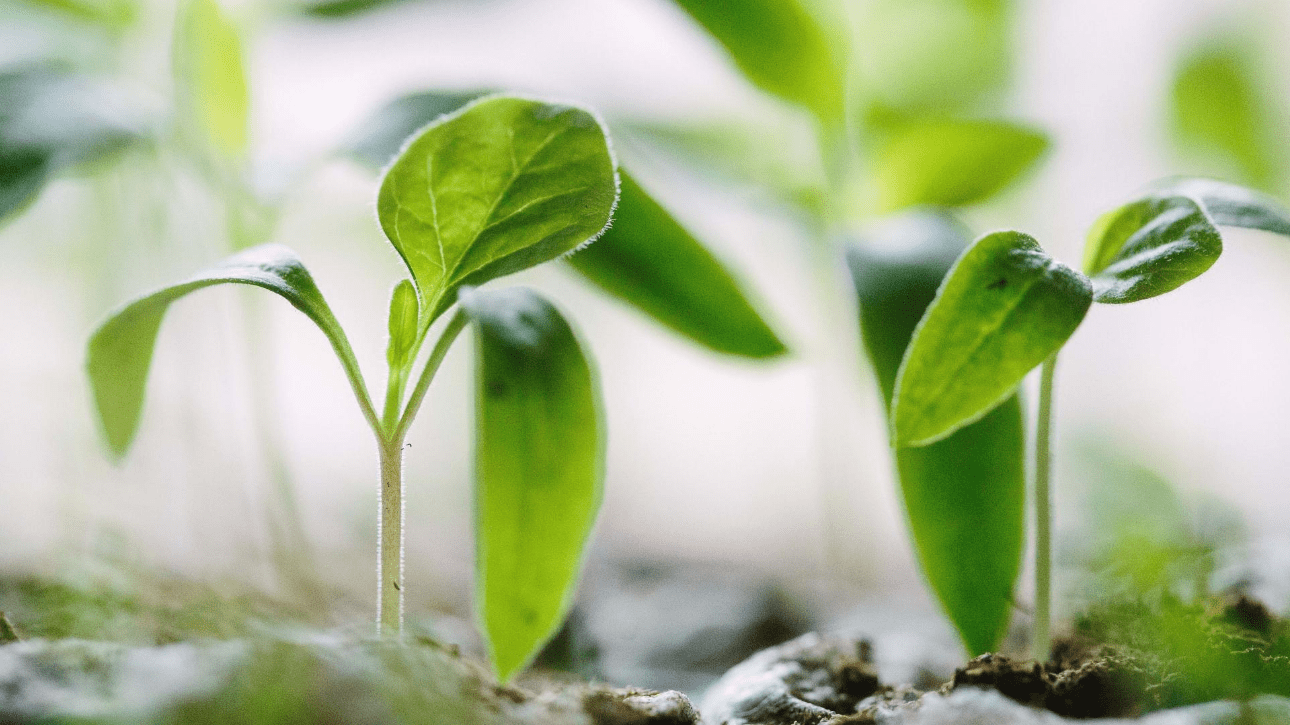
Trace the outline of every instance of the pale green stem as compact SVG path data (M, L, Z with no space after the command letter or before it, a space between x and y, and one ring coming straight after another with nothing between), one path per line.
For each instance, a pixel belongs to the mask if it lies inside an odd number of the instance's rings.
M398 423L400 411L409 371L407 366L391 365L389 369L385 402L381 421L383 434L394 431Z
M1035 590L1034 627L1032 641L1032 658L1042 661L1046 661L1050 644L1051 604L1051 523L1052 519L1050 487L1051 473L1051 444L1054 380L1057 355L1055 353L1042 364L1034 446L1035 552Z
M404 608L403 582L404 568L404 505L402 469L403 440L382 440L380 444L381 496L378 518L378 601L377 612L378 634L400 635L402 631Z
M432 380L453 342L469 320L466 314L458 309L445 327L429 356L416 385L409 398L403 414L392 436L393 440L402 441L406 435L407 431L416 415Z

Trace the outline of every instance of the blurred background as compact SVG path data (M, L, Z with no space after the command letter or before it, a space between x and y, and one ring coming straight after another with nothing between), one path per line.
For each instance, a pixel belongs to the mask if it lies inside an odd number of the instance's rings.
M669 0L356 0L175 3L170 0L2 0L0 21L0 143L35 130L66 142L30 168L0 148L6 212L0 233L0 561L7 571L53 573L99 558L283 594L304 578L347 594L361 613L372 595L376 508L376 448L324 336L287 305L256 290L211 289L174 305L159 336L139 439L120 466L104 455L83 370L86 338L106 312L139 293L184 277L243 246L274 240L300 253L350 337L369 382L382 380L388 292L406 272L374 220L378 172L355 151L391 117L377 112L406 93L508 91L569 100L599 110L632 174L730 269L753 304L791 351L763 361L716 353L665 328L558 264L513 279L543 289L575 320L599 365L610 433L607 490L582 595L615 598L666 570L719 571L786 591L795 608L782 632L855 618L858 603L899 601L953 639L923 588L905 528L884 428L883 401L859 341L854 295L830 235L864 236L904 202L883 197L881 158L895 118L999 118L1041 132L1049 145L995 193L953 205L971 233L1020 228L1074 266L1091 222L1161 176L1202 173L1255 186L1285 199L1290 168L1290 5L1278 0L1088 0L1078 3L987 0L815 0L804 4L832 41L852 49L845 99L848 138L866 171L831 169L806 111L751 84L720 43ZM1062 562L1086 560L1115 527L1085 513L1128 509L1135 491L1155 491L1147 510L1207 542L1241 548L1217 564L1219 584L1250 583L1279 611L1290 601L1290 423L1290 246L1264 233L1225 229L1226 251L1212 271L1173 294L1134 306L1096 306L1061 358L1057 390L1057 518ZM452 350L409 437L407 556L411 616L448 611L468 624L472 573L470 345ZM675 601L651 584L652 604L614 610L631 623L684 611L688 601L728 612L742 605L682 588ZM470 640L469 625L439 619L436 631Z

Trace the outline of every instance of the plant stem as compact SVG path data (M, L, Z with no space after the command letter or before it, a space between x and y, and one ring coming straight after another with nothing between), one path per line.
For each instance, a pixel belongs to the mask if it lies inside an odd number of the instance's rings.
M1055 353L1042 364L1034 446L1035 548L1035 600L1032 645L1032 657L1043 662L1047 659L1050 642L1051 596L1051 500L1050 491L1051 469L1051 440L1054 382L1057 354Z
M381 440L380 448L381 492L378 516L378 597L377 614L378 634L400 635L402 631L404 598L403 594L404 542L403 530L404 518L404 502L402 472L403 440Z
M435 373L442 362L453 342L470 319L462 310L458 309L445 327L429 356L415 387L410 395L402 416L392 434L392 439L402 442L411 423L417 413Z

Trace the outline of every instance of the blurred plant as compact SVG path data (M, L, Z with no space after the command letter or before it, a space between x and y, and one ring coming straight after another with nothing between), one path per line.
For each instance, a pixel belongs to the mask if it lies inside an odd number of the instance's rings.
M978 239L955 263L916 330L897 373L891 419L892 436L896 447L917 447L935 443L987 415L1012 395L1025 376L1042 363L1037 421L1033 443L1035 467L1035 617L1032 647L1035 658L1045 659L1049 645L1051 563L1050 450L1053 390L1057 353L1080 324L1092 303L1120 304L1148 299L1172 290L1206 271L1221 254L1222 240L1216 225L1254 228L1290 236L1290 214L1265 195L1234 185L1202 179L1171 179L1156 186L1148 194L1100 217L1091 228L1086 243L1082 274L1047 255L1033 238L1016 231L994 232Z
M89 343L87 367L106 441L115 457L124 456L137 430L151 355L162 318L171 303L192 291L224 283L259 286L284 298L321 328L342 364L364 416L377 439L381 474L381 504L378 522L378 629L388 634L401 632L404 600L402 460L405 438L440 364L463 327L474 321L477 341L476 472L477 605L497 676L504 681L517 672L555 631L567 609L585 546L601 499L603 435L595 376L571 328L552 305L525 288L485 292L474 287L569 253L599 236L608 225L617 197L617 174L605 132L595 117L579 108L494 96L475 103L423 130L400 154L384 175L378 200L379 223L411 273L393 289L389 314L388 375L383 409L375 408L348 340L301 261L287 248L272 244L252 248L187 281L139 298L116 311L96 330ZM410 389L419 354L435 322L455 305L457 309L445 323Z

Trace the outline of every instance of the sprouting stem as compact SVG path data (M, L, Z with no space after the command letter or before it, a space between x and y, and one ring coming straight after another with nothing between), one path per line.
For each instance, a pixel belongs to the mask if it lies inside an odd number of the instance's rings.
M403 609L404 539L403 535L404 509L402 470L403 444L401 440L395 441L383 440L380 445L381 494L378 516L378 599L377 612L378 634L401 634L403 621Z
M393 432L397 426L404 393L409 372L410 362L402 365L390 365L388 374L386 395L381 422L382 431L387 434Z
M1035 590L1034 627L1032 639L1032 658L1042 661L1046 660L1050 644L1051 598L1051 498L1050 491L1051 469L1051 440L1054 382L1057 354L1055 353L1042 364L1038 407L1034 441L1035 556Z
M445 327L430 354L415 387L410 395L402 416L392 435L392 439L401 443L417 413L432 380L448 350L468 321L467 315L458 308Z

